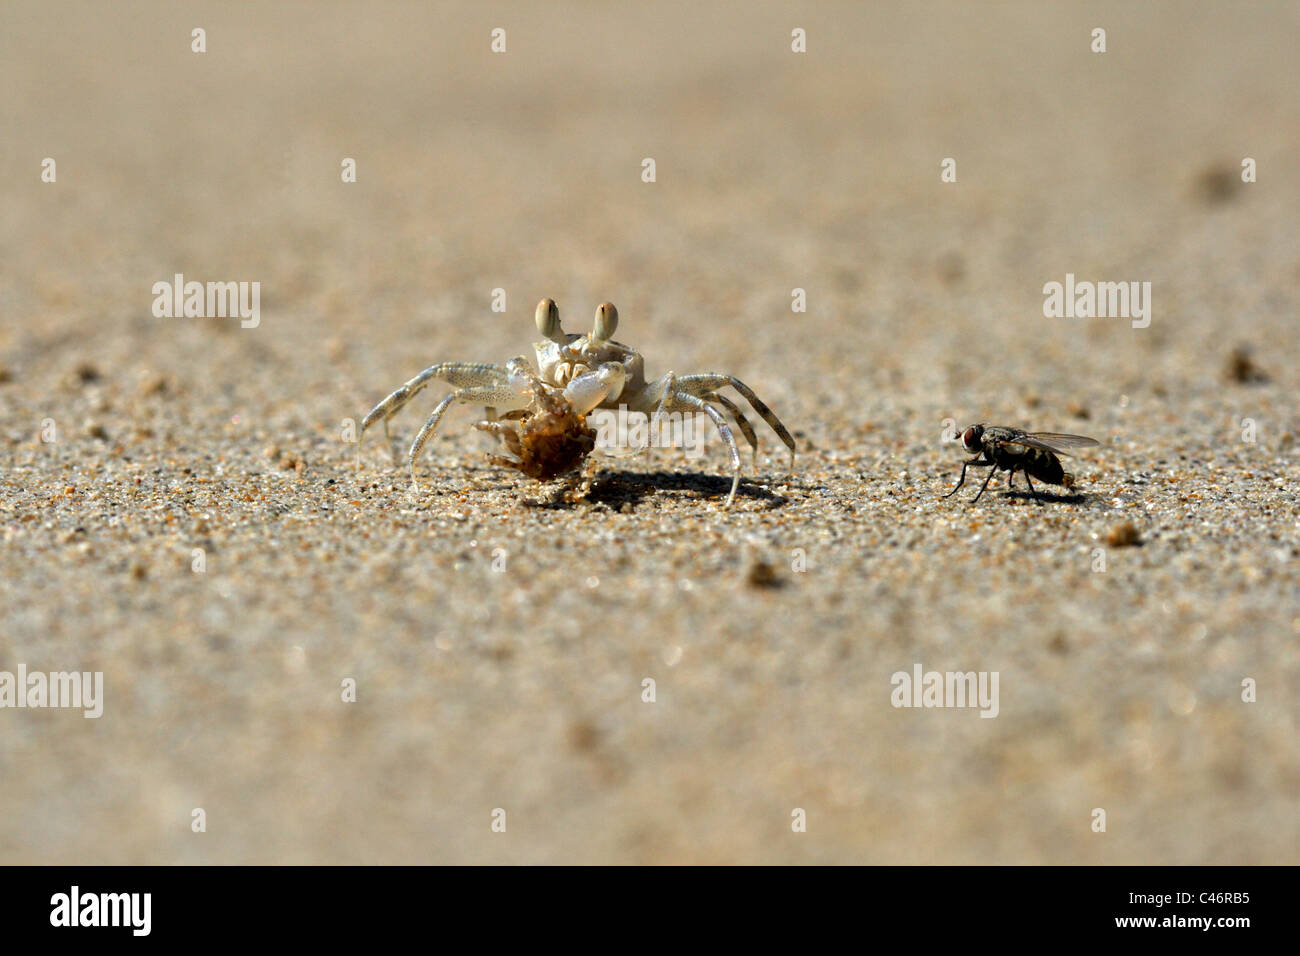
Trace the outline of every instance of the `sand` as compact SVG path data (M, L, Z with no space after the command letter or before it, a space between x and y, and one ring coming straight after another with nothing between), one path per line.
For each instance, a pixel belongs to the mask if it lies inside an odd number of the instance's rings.
M103 672L103 716L72 709L0 709L0 861L11 863L1298 863L1300 838L1297 361L1300 114L1294 5L653 5L63 5L15 4L0 8L0 311L0 669ZM535 303L554 296L570 331L586 331L602 299L619 305L619 339L643 351L650 374L720 371L741 377L780 415L801 445L793 475L777 437L755 417L761 448L728 512L728 459L715 438L700 459L669 448L606 464L580 501L485 462L480 409L453 408L424 455L416 493L376 429L357 472L347 428L405 379L438 360L502 361L531 349ZM997 476L977 505L971 483L947 501L963 459L944 430L976 421L1090 435L1105 443L1070 460L1078 491L1038 502ZM155 317L153 285L180 273L188 280L260 282L260 319ZM1044 284L1076 280L1151 282L1151 320L1044 317ZM999 674L997 717L969 708L893 707L893 674L926 671ZM435 384L391 422L398 457L446 388ZM1107 29L1107 53L1090 52L1095 26ZM807 53L790 51L793 28L807 30ZM1257 182L1240 182L1242 158L1256 160Z

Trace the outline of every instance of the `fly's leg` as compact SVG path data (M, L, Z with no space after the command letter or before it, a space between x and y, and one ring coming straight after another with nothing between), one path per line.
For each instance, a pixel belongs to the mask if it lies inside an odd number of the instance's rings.
M1025 478L1031 493L1032 493L1037 501L1041 502L1043 500L1041 496L1034 487L1027 471L1025 474Z
M991 468L986 479L980 490L975 497L970 503L972 504L978 501L984 492L997 468Z
M956 487L941 499L945 499L952 496L963 486L966 476L966 471L969 466L973 465L980 466L990 465L993 463L984 461L981 454L963 463L962 469L959 481Z

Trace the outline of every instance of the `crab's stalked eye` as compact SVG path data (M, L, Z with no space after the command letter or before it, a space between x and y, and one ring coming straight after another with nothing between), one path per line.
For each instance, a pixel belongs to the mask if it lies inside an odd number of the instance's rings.
M611 339L616 330L618 322L618 315L616 307L611 302L604 302L596 309L593 339L600 341L607 341Z
M973 450L977 448L983 431L982 427L977 425L969 427L963 432L962 437L963 445L967 448Z
M562 345L567 341L561 329L558 308L553 299L545 298L539 302L535 315L535 321L539 332L547 339Z

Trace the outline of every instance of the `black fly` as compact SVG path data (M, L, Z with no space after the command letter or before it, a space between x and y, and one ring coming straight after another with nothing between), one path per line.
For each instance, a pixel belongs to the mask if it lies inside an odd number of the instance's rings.
M1058 455L1069 455L1066 449L1094 446L1100 444L1094 439L1078 435L1044 432L1030 433L1014 428L976 424L965 429L961 435L961 442L966 451L975 453L975 457L963 463L960 480L955 488L943 498L949 497L963 486L968 466L990 467L988 477L971 503L979 500L996 470L1009 471L1008 488L1012 488L1015 471L1023 471L1031 493L1038 497L1030 477L1046 483L1071 488L1074 484L1074 476L1064 471Z

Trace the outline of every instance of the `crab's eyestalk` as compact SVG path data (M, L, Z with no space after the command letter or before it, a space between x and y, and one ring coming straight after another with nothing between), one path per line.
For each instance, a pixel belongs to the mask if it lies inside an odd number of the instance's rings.
M561 328L558 308L553 299L545 298L538 303L535 314L535 321L539 332L547 339L558 344L563 345L567 343L567 339Z
M609 341L615 333L618 322L618 315L616 307L611 302L604 302L596 309L594 329L592 337L595 341L602 342Z

